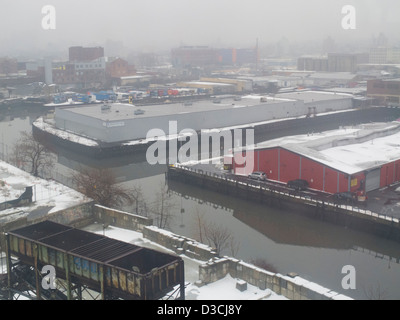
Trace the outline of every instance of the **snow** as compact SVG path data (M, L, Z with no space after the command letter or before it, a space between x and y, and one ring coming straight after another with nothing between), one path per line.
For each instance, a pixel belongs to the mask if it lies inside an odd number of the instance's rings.
M304 135L290 136L259 143L254 147L258 149L271 148L280 146L290 151L303 155L347 174L352 174L376 167L394 160L400 159L400 122L391 122L389 123L377 123L367 124L360 126Z
M236 284L239 280L232 277L229 274L223 278L215 282L201 286L197 286L196 283L199 279L198 271L200 266L206 262L181 255L185 264L185 280L188 284L185 290L186 294L186 300L288 300L288 299L268 289L262 290L252 285L247 284L247 290L243 291L236 289ZM103 230L102 226L98 224L94 224L85 228L88 231L95 232L99 234L103 234L108 237L140 246L150 248L172 254L176 253L147 239L143 238L142 233L116 227L110 226ZM170 234L167 230L165 234Z
M38 128L65 140L67 140L88 146L98 146L98 144L95 140L80 136L74 133L63 130L58 129L56 128L52 125L48 123L46 123L42 117L41 117L34 121L33 125Z
M4 182L4 186L0 188L0 202L3 202L16 199L25 191L25 187L33 186L33 203L20 207L7 209L0 211L0 221L4 222L29 215L34 210L45 206L49 209L47 214L53 213L76 205L84 203L88 200L84 195L57 182L52 180L45 180L31 175L7 163L0 161L0 180Z
M254 286L247 283L247 290L242 292L236 288L236 283L241 280L238 280L232 277L228 274L223 278L215 282L202 287L193 286L189 286L186 290L186 299L189 300L289 300L282 296L278 295L274 293L269 289L261 290Z

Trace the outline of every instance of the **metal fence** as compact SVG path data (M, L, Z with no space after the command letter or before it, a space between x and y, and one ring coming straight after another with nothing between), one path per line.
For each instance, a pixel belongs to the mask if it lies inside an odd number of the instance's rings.
M394 217L390 215L377 213L367 209L352 205L341 203L337 201L333 201L322 196L312 195L308 195L292 190L288 190L286 187L277 185L275 186L266 186L259 182L249 180L241 181L239 177L227 176L223 173L220 174L216 173L212 173L201 169L197 169L185 166L179 164L175 164L174 167L178 169L187 171L200 176L206 176L225 181L229 184L240 185L246 186L248 188L258 189L269 192L275 195L275 196L291 198L300 200L306 203L317 205L326 208L339 208L348 211L361 214L394 223L400 223L400 219Z

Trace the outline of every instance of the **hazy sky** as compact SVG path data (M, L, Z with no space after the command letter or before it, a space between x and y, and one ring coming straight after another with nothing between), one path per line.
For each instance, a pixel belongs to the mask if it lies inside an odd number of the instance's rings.
M273 42L285 37L292 42L300 42L310 40L321 41L329 35L337 42L343 41L352 42L362 39L370 39L382 32L392 41L399 42L400 18L400 0L250 0L67 0L0 0L0 56L20 50L26 52L45 51L54 47L67 49L71 45L102 45L108 40L122 41L126 47L144 51L173 48L182 44L191 45L252 46L259 39L260 44ZM353 5L356 10L356 30L343 30L341 24L343 16L341 12L343 5ZM53 5L56 10L56 30L46 30L42 29L42 8L46 5Z

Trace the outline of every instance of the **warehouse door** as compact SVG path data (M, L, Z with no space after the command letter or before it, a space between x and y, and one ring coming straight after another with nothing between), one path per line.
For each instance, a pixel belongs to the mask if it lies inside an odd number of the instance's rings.
M380 169L376 169L367 173L366 178L366 192L367 192L381 188L380 187L380 177L381 169L379 168Z

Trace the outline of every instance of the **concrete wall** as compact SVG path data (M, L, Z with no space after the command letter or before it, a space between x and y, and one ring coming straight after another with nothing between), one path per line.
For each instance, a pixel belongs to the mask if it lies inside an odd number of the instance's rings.
M348 98L342 98L344 99L331 100L319 101L307 103L307 107L316 107L317 114L318 113L323 113L333 111L345 110L350 109L353 107L353 103L352 99Z
M184 254L191 258L193 258L205 261L217 257L214 248L200 243L195 240L182 236L170 232L152 225L153 221L152 219L130 213L109 208L97 204L93 206L93 217L96 221L117 227L131 230L141 232L145 238L177 253L178 254Z
M246 282L263 290L269 289L277 294L282 295L291 300L353 300L346 296L330 290L312 282L306 280L294 274L285 276L278 273L273 273L257 267L251 264L229 257L224 257L215 259L200 266L199 271L200 284L207 284L219 280L229 274L233 277L246 281Z
M177 235L165 230L159 228L154 226L148 226L143 229L143 236L148 239L161 245L162 246L174 251L178 254L184 254L190 258L201 260L207 260L217 257L215 250L211 247L200 243L192 239L183 236Z
M37 223L43 221L48 220L67 225L76 225L85 224L93 218L92 209L94 202L91 201L86 203L81 204L62 210L52 213L40 216L41 217L31 217L28 213L28 215L22 218L15 220L11 221L0 226L3 232L5 232L28 225Z
M144 228L147 226L152 226L153 220L149 218L137 215L130 213L109 208L96 204L93 208L93 217L99 222L130 230L143 232Z

